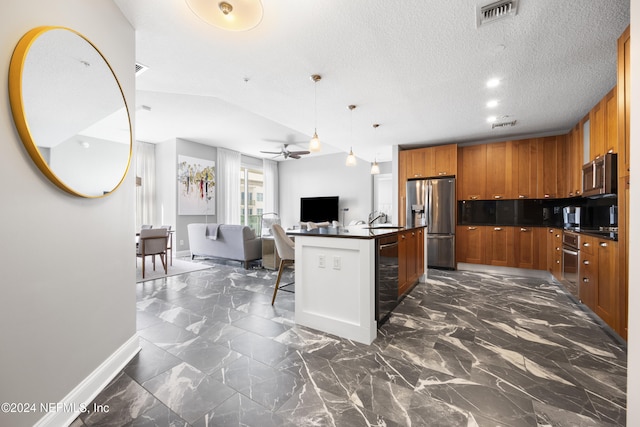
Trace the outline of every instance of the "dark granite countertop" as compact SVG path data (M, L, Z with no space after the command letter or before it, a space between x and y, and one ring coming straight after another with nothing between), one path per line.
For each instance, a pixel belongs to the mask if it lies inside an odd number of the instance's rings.
M424 228L425 226L407 228L391 224L376 224L371 227L356 226L338 227L322 227L311 230L303 230L299 229L291 230L286 230L286 233L291 236L314 236L323 237L344 238L373 239L390 235L404 230L411 229Z

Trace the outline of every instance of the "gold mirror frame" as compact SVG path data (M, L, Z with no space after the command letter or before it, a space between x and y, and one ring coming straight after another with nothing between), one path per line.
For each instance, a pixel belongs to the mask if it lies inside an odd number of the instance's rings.
M120 186L126 177L131 163L133 143L131 121L130 114L122 88L111 66L99 49L85 37L76 31L65 27L53 26L41 26L28 31L20 40L15 48L11 59L9 71L9 95L13 118L19 135L29 155L43 174L58 187L68 193L77 196L87 198L101 198L110 194ZM30 49L39 37L52 30L61 30L68 31L78 36L94 49L107 67L116 84L126 112L128 131L128 140L129 146L126 164L121 177L112 179L116 184L110 189L104 189L102 194L89 194L79 191L68 184L55 173L43 156L31 131L25 108L25 103L23 93L24 68ZM123 164L116 167L122 168Z

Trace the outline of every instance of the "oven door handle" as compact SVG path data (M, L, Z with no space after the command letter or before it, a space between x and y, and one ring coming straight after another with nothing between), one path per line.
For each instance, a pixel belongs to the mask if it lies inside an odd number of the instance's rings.
M563 253L566 253L574 256L578 256L579 255L578 251L569 249L568 248L564 248L562 249Z

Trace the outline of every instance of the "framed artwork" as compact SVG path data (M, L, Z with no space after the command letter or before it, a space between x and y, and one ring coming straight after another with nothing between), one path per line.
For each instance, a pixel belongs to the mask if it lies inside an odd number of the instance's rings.
M211 215L215 214L215 162L211 160L200 159L186 156L178 155L178 215Z

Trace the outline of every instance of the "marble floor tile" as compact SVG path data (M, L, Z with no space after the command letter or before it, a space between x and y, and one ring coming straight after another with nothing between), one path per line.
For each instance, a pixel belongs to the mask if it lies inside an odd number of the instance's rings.
M575 303L557 282L535 278L466 271L427 270L427 282L418 284L400 303L370 346L295 325L295 294L279 292L274 306L270 303L277 272L254 267L246 270L236 262L220 263L216 260L202 260L210 269L136 284L138 330L142 350L98 396L94 402L112 405L109 413L86 413L74 421L72 426L285 426L417 426L512 427L625 426L626 408L627 345L586 308ZM284 281L292 281L294 272L289 270Z

